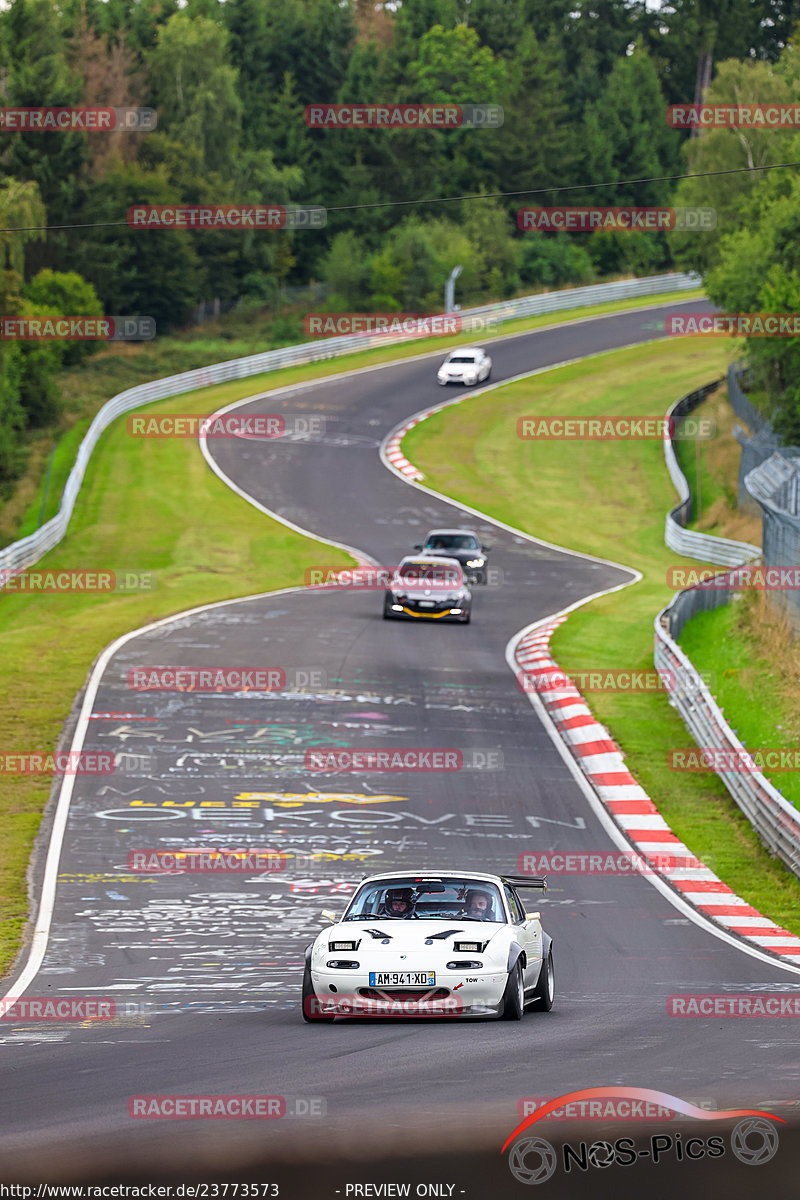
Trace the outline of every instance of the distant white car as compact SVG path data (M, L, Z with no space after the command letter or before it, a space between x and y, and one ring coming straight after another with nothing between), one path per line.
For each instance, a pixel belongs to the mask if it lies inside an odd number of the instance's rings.
M443 386L449 383L458 383L470 386L490 379L492 366L492 360L482 348L459 348L452 351L444 361L439 369L437 378L439 384Z
M306 950L302 992L303 1018L307 1021L332 1021L338 1016L489 1016L520 1020L526 1007L549 1012L554 1000L552 940L542 929L539 911L527 913L517 893L518 888L546 889L546 877L511 877L470 871L424 871L378 874L362 881L341 918L326 910L322 915L332 922Z

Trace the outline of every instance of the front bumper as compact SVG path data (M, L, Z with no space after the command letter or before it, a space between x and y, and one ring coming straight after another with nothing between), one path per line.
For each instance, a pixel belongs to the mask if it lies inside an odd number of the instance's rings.
M427 607L421 608L416 600L403 599L390 595L386 602L387 610L392 617L403 618L464 621L470 612L470 601L467 600L455 603L435 601L433 607Z
M400 987L369 987L369 970L355 972L322 969L311 971L312 985L323 1010L332 1009L326 1015L393 1017L457 1017L498 1016L508 977L506 971L476 973L436 971L436 985L429 989Z
M456 383L471 386L478 382L477 376L473 373L468 376L461 374L447 374L439 373L437 377L439 384Z

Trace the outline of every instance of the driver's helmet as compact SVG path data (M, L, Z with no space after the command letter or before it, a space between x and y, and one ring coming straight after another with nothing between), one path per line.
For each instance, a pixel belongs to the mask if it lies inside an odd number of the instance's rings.
M474 889L472 889L467 892L465 899L465 910L467 914L482 920L493 920L493 909L491 897L486 891Z
M387 890L383 908L384 915L397 918L409 917L413 914L414 906L414 896L412 888L395 888Z

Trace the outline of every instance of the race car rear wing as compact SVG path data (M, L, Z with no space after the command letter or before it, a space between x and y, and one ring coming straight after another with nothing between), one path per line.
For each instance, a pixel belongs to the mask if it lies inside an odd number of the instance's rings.
M533 888L546 892L547 888L547 876L522 876L506 875L501 878L506 880L516 888Z

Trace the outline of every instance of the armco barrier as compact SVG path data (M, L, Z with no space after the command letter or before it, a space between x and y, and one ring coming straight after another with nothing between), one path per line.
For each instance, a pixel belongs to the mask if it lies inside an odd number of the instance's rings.
M701 677L675 641L689 614L685 612L687 598L694 589L680 593L656 618L654 660L658 672L670 671L676 685L669 695L669 702L677 709L699 747L746 753L745 748L728 724ZM800 877L800 814L761 773L721 770L717 772L735 801L755 829L770 852L777 855L794 874ZM726 602L727 592L708 590L707 596L719 597L719 603Z
M655 619L654 663L659 673L669 672L675 684L668 697L700 747L746 753L746 749L729 726L704 681L676 641L687 620L701 611L718 607L730 602L734 589L693 587L680 592ZM800 814L761 773L721 770L716 772L769 851L778 856L793 873L800 878ZM676 516L685 518L691 499L690 488L677 463L672 442L667 431L664 446L668 469L682 501L667 517L666 544L682 554L733 567L760 557L760 550L755 546L682 529ZM684 397L671 407L669 415L678 418L687 414L718 386L718 381Z
M379 345L395 344L409 339L398 337L348 335L287 347L186 372L131 388L113 397L97 413L79 448L74 465L65 486L58 513L34 533L0 550L0 588L7 572L19 571L31 566L61 541L66 532L90 457L101 435L115 419L142 406L203 387L245 378L291 366L316 362ZM595 285L487 305L462 312L461 318L489 316L515 320L535 315L589 306L596 303L636 298L696 288L701 282L699 275L674 273L634 280Z
M717 389L722 381L717 380L684 396L673 404L667 414L668 420L664 433L664 453L669 473L680 499L678 504L666 515L665 540L668 547L682 555L721 565L732 566L752 561L760 556L760 549L750 544L707 534L684 528L692 513L692 497L689 485L678 464L670 432L672 428L704 401L710 393Z
M755 408L744 390L743 385L750 382L750 372L740 363L729 364L727 375L728 399L736 414L753 433L750 437L738 423L732 431L742 448L738 479L738 506L742 511L761 516L762 508L746 484L747 476L767 461L777 451L783 458L796 458L800 456L800 447L782 445L769 420ZM766 540L764 546L765 561L770 562Z

